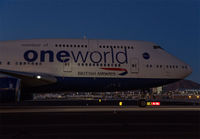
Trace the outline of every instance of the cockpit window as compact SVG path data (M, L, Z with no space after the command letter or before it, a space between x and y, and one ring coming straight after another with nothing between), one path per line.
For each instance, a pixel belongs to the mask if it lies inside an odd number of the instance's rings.
M155 49L160 49L164 50L161 46L155 45L152 47Z

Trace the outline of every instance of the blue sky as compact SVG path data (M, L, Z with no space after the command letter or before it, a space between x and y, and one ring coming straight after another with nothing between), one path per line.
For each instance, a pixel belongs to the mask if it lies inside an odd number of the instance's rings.
M189 64L193 69L193 74L187 78L200 83L200 5L200 0L0 0L0 40L13 40L39 38L82 38L85 34L87 38L106 39L140 40L152 41L160 45L169 52Z

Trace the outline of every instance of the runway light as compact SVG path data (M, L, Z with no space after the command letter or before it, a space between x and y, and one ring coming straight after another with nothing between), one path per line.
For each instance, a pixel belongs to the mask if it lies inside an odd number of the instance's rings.
M36 76L37 79L41 79L41 76L39 75Z
M151 102L147 102L147 106L151 106L152 105Z
M152 106L160 106L160 102L152 102Z
M147 106L160 106L160 102L147 102Z
M101 101L103 100L99 99L99 103L103 102Z
M154 102L154 105L159 106L160 106L160 102Z
M119 106L122 106L123 104L123 102L119 102Z

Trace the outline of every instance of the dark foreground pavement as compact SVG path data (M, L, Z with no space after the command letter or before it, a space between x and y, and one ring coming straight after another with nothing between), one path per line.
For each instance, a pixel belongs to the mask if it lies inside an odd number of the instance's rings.
M86 138L84 139L93 138L91 139L99 138L103 139L106 138L113 139L122 138L122 139L127 138L133 139L132 138L160 139L200 139L200 111L187 111L189 110L172 111L168 110L160 111L153 110L149 111L137 109L132 111L99 111L92 110L94 111L59 112L44 112L40 111L36 112L28 112L0 113L0 138L5 139L10 138L17 139L24 138L22 139L36 138L34 139L40 138L47 139L53 138L62 139L81 138Z

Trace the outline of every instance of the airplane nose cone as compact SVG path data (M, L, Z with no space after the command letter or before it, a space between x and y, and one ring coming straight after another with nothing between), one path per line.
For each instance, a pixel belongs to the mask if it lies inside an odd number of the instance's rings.
M192 73L192 69L191 66L183 62L182 61L181 71L179 75L181 75L181 79L183 79L190 75Z
M191 66L187 65L188 68L187 69L188 74L187 72L188 75L187 76L191 74L192 73L192 69Z

